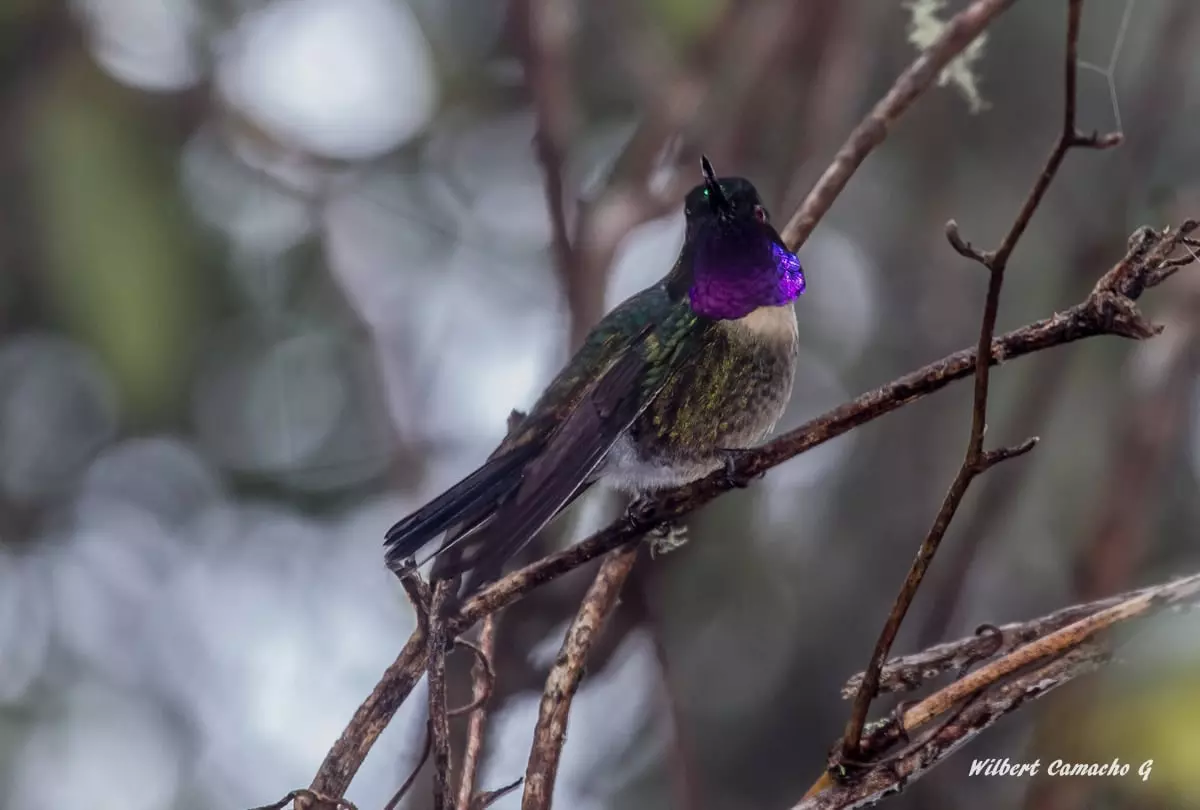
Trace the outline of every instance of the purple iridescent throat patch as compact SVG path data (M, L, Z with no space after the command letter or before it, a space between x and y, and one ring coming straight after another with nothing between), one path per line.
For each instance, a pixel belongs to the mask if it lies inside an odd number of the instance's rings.
M806 290L805 278L798 258L780 244L758 236L751 245L742 239L711 239L698 244L694 260L693 282L688 294L692 309L701 315L720 320L731 320L743 317L762 306L780 306L791 303Z

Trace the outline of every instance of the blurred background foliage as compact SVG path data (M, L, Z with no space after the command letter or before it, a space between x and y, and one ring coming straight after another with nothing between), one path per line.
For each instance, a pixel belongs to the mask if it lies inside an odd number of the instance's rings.
M414 617L380 559L382 530L477 464L502 435L509 408L527 406L566 356L572 320L556 267L524 61L523 4L458 0L6 0L0 4L0 740L0 804L7 807L144 810L257 806L303 784L411 630ZM558 786L557 807L682 807L685 790L705 810L790 806L816 774L849 709L835 698L841 681L864 664L887 606L960 458L969 423L969 392L962 385L806 454L695 516L686 548L642 565L578 699ZM991 472L972 492L900 642L904 649L1195 568L1200 415L1195 393L1200 284L1190 270L1145 304L1169 331L1143 346L1099 339L1005 366L994 376L992 443L1044 437L1036 453ZM1058 129L1064 3L1028 0L1001 18L972 67L984 104L977 113L954 87L929 93L872 156L801 253L810 290L797 304L804 346L788 428L886 380L974 341L985 276L945 246L941 226L952 216L979 245L1003 234ZM583 216L641 119L695 96L701 110L679 129L685 148L709 150L722 172L752 177L784 221L854 123L914 56L913 9L897 1L616 0L567 5L570 120L564 170L569 222ZM1122 252L1129 232L1196 214L1197 5L1189 0L1090 0L1081 45L1081 126L1124 130L1125 147L1072 157L1013 260L1000 317L1004 329L1072 305ZM1196 619L1182 615L1140 633L1123 666L1091 686L1024 710L893 803L898 807L1195 807L1200 687ZM584 578L572 577L505 614L485 787L522 774L541 684ZM681 242L681 209L635 215L592 288L607 308L665 273ZM361 808L381 807L415 761L424 725L419 692L386 732L349 793ZM968 779L971 756L1157 763L1150 780ZM565 543L602 523L619 506L593 497L540 544ZM671 136L655 175L672 173ZM963 4L921 3L944 17Z

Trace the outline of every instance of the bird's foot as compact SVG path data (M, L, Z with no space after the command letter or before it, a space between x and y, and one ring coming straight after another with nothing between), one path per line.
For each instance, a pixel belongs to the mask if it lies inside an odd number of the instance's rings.
M687 527L681 523L669 522L661 525L652 530L648 534L649 551L652 559L660 555L674 551L687 543Z
M765 472L749 475L736 469L737 463L746 456L754 452L746 449L724 449L719 451L723 460L725 481L733 488L747 488L753 480L763 478Z
M646 533L650 551L652 557L672 551L686 543L686 527L674 521L666 521L652 528ZM634 499L627 508L624 519L634 527L643 527L652 517L656 502L653 497L642 496Z
M629 504L626 509L624 517L625 521L631 524L637 525L645 522L652 512L656 501L651 497L635 497Z

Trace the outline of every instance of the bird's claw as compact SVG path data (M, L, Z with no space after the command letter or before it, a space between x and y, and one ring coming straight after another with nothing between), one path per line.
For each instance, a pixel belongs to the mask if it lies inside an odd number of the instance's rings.
M687 543L687 526L677 523L669 522L656 527L648 533L650 554L652 559L659 555L671 552Z
M666 521L654 526L646 531L650 553L652 558L660 554L664 554L674 550L686 543L686 527L674 521ZM648 522L653 521L653 514L656 503L653 497L636 497L628 506L624 518L634 529L643 529Z

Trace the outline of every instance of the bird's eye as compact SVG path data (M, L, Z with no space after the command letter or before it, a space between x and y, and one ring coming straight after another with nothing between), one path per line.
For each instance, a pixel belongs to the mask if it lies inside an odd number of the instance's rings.
M760 205L756 205L754 208L754 217L760 222L766 223L768 220L768 215L766 209Z

